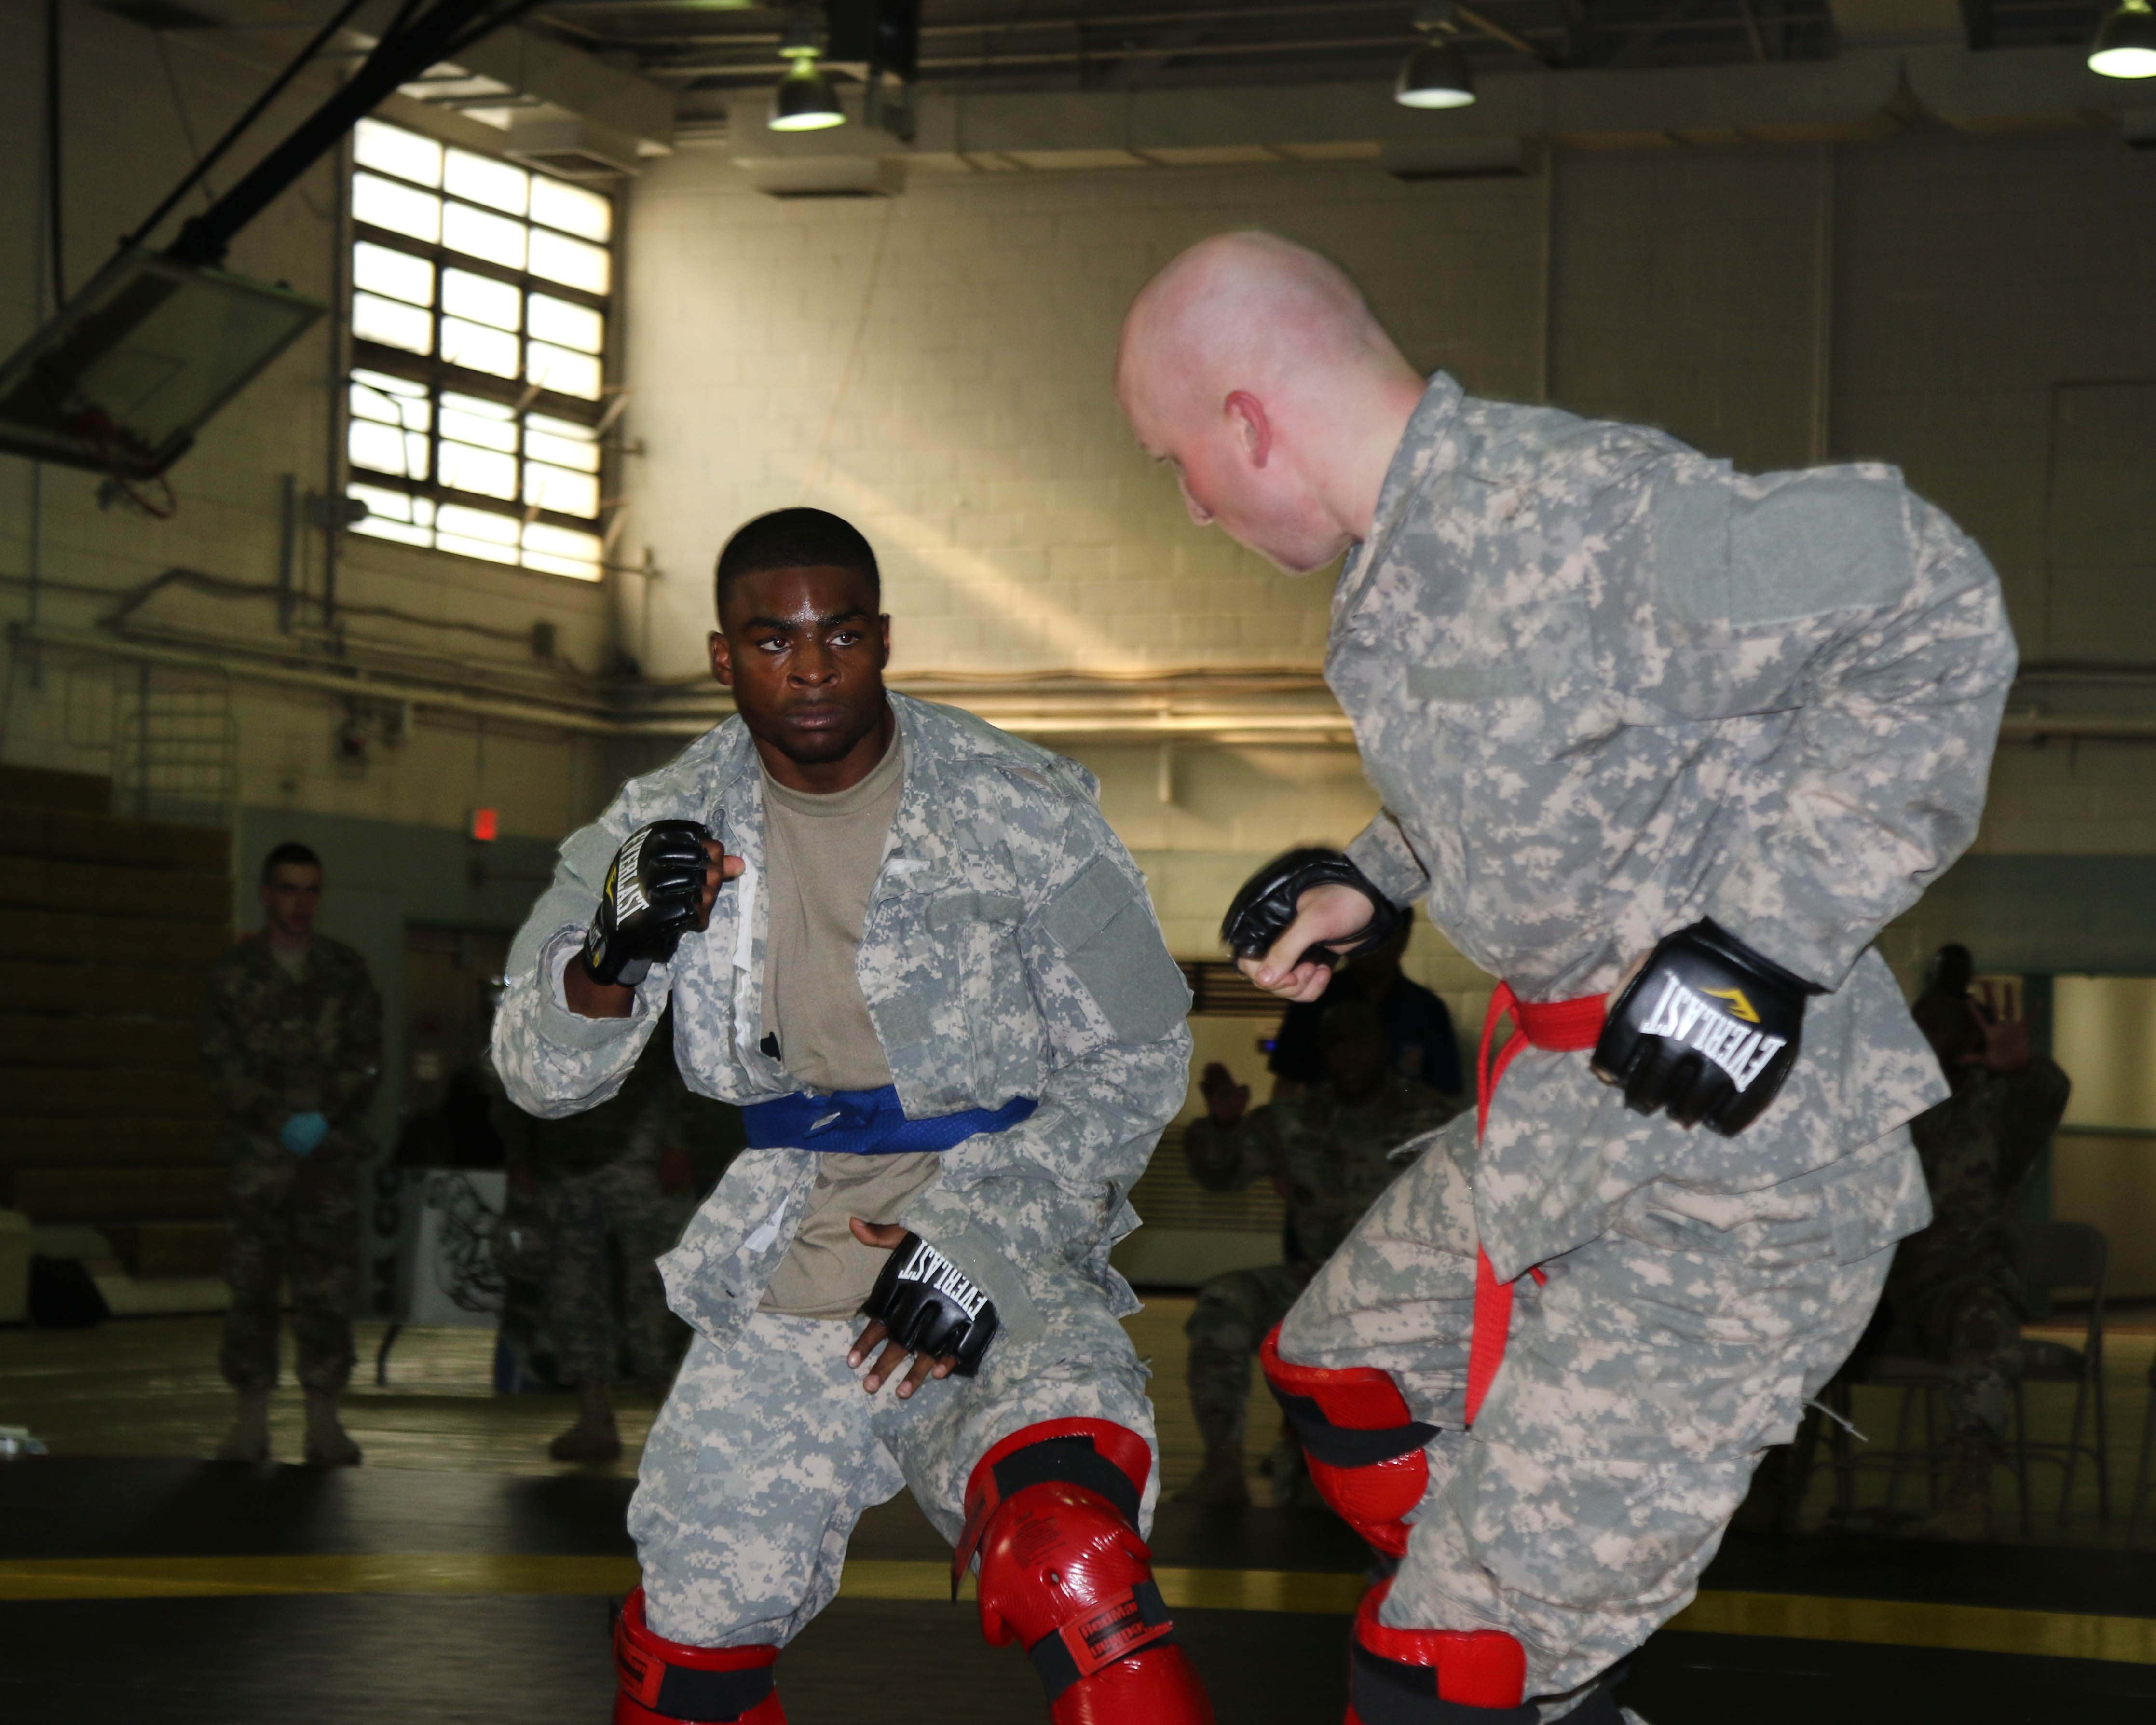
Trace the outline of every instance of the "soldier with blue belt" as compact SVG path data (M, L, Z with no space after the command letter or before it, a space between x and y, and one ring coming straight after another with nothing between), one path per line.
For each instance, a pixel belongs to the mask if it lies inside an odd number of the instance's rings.
M1409 367L1340 270L1287 241L1247 233L1201 242L1146 287L1125 323L1117 387L1141 444L1175 470L1190 511L1292 572L1348 557L1334 593L1326 670L1383 806L1347 852L1293 852L1245 886L1223 928L1256 982L1295 1000L1322 992L1330 960L1378 942L1416 898L1458 950L1501 981L1484 1034L1476 1114L1445 1127L1313 1280L1261 1356L1329 1500L1402 1561L1356 1618L1352 1717L1388 1724L1616 1718L1612 1668L1688 1601L1762 1451L1791 1437L1801 1410L1863 1332L1898 1241L1928 1217L1907 1124L1947 1092L1873 939L1974 837L2015 654L1994 574L1977 547L1887 468L1862 465L1752 478L1653 430L1478 399Z
M576 834L513 949L494 1056L513 1101L548 1117L593 1106L617 1089L670 997L678 1069L693 1091L741 1104L749 1142L660 1266L672 1306L696 1333L646 1447L629 1518L644 1574L617 1625L618 1725L727 1720L782 1725L773 1671L780 1650L834 1596L855 1519L906 1487L954 1547L953 1579L977 1563L982 1627L992 1643L1021 1642L1042 1678L1056 1725L1204 1725L1211 1712L1152 1582L1144 1538L1158 1491L1158 1452L1142 1368L1119 1321L1137 1305L1107 1255L1137 1221L1126 1199L1185 1092L1188 998L1134 865L1101 817L1083 769L955 711L885 692L889 634L870 547L837 516L794 508L752 521L720 557L711 664L738 712L658 772L630 782L596 825Z

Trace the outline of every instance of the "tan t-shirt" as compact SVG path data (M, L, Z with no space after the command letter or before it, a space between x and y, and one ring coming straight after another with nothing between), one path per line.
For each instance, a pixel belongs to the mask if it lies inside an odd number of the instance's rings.
M896 737L884 757L861 783L843 792L820 796L792 790L764 776L767 935L762 1032L777 1036L781 1057L794 1076L816 1091L877 1090L892 1079L857 979L856 955L903 782L903 742ZM760 1309L798 1317L840 1318L855 1314L889 1255L853 1238L848 1219L887 1223L936 1175L940 1160L933 1152L886 1156L819 1153L808 1208L789 1250L760 1301Z

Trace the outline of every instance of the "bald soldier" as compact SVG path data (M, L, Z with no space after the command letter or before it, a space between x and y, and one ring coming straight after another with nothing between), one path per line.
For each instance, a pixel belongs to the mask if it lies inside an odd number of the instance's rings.
M1970 841L2015 655L1994 572L1954 526L1876 465L1747 477L1656 431L1472 398L1449 376L1418 377L1336 267L1275 237L1242 233L1193 247L1142 290L1124 326L1116 385L1140 444L1175 472L1189 510L1291 573L1321 569L1342 553L1326 665L1383 808L1345 852L1293 851L1245 886L1223 930L1256 983L1293 1000L1320 994L1332 960L1378 941L1414 899L1461 952L1496 978L1474 1115L1445 1127L1314 1278L1262 1355L1334 1506L1402 1561L1356 1617L1351 1715L1370 1725L1491 1719L1614 1721L1619 1662L1688 1601L1763 1450L1781 1441L1866 1327L1897 1241L1925 1224L1928 1201L1905 1122L1945 1096L1940 1072L1871 942Z

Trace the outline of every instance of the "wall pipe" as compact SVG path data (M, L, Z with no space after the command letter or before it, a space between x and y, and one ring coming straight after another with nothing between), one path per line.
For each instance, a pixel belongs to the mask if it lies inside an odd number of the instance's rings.
M658 717L595 713L541 701L480 697L374 675L357 668L349 675L249 664L102 636L91 632L17 623L9 626L15 644L74 651L139 665L167 665L265 684L479 717L498 718L592 737L695 737L723 720L731 711L719 702ZM1178 740L1257 747L1306 746L1351 747L1354 740L1347 720L1337 713L1146 712L1055 713L1018 710L985 714L1001 727L1023 735L1130 742ZM2005 715L1998 736L2002 743L2042 743L2054 739L2156 743L2156 716L2058 716L2023 712Z

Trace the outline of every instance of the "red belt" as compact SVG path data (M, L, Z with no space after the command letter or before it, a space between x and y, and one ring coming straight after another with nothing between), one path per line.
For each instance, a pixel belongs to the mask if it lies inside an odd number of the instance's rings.
M1483 1137L1495 1089L1514 1058L1527 1046L1563 1052L1592 1050L1604 1024L1606 996L1599 994L1535 1005L1521 1001L1508 983L1500 982L1491 1000L1481 1036L1477 1069L1477 1142ZM1502 1358L1508 1338L1514 1283L1498 1281L1486 1253L1478 1245L1465 1416L1471 1426ZM1492 1055L1501 1019L1510 1015L1514 1032ZM1544 1274L1535 1266L1528 1271L1540 1282Z

